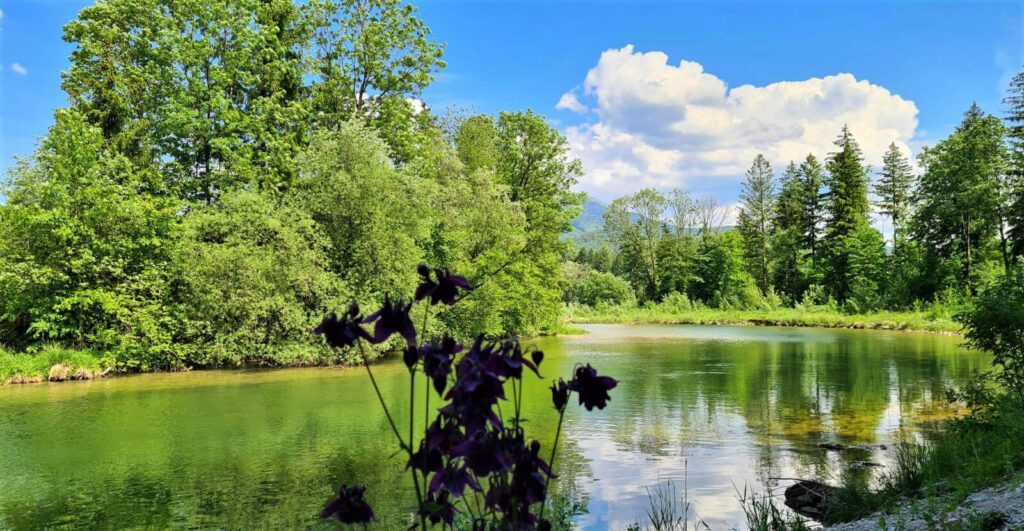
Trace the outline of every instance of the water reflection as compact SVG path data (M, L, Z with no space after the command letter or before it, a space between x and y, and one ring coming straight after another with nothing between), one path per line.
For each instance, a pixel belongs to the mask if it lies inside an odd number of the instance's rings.
M587 501L589 512L577 521L583 529L621 529L645 513L648 488L670 480L693 501L693 512L716 528L738 526L742 519L734 488L771 486L772 478L834 475L857 459L885 462L889 452L878 448L906 436L920 436L927 423L948 413L935 403L946 387L987 364L987 357L960 349L957 338L927 334L737 327L646 326L593 325L588 336L539 340L547 355L542 371L548 378L570 373L575 362L587 361L621 381L607 410L583 414L571 407L558 465L561 489ZM365 482L383 528L406 525L413 495L364 372L353 370L299 369L280 371L211 372L119 378L106 381L0 388L0 528L69 525L87 527L306 527L320 525L315 514L339 481ZM527 385L536 398L525 401L530 430L548 446L555 428L545 381ZM377 368L382 390L404 419L405 368L396 362ZM828 452L817 447L823 441L870 446L863 452Z

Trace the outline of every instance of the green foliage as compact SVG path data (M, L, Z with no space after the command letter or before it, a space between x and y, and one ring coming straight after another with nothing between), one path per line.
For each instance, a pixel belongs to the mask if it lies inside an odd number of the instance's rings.
M994 251L996 231L1000 223L999 208L999 190L1000 176L1005 170L1006 149L1003 141L1004 127L998 119L983 113L975 104L965 113L963 121L950 137L925 150L920 156L920 164L925 169L920 178L918 192L920 202L913 220L914 237L926 246L930 260L938 263L938 268L947 265L955 271L954 281L973 290L978 280L977 265L986 252Z
M643 189L635 194L618 199L611 203L605 213L605 229L624 250L625 255L636 272L632 279L636 290L647 300L656 300L658 294L659 274L658 248L660 242L666 233L663 218L668 206L668 200L659 192L653 189Z
M825 284L839 301L845 301L851 294L857 275L851 254L861 246L857 243L852 243L847 240L862 238L864 229L868 224L869 205L868 200L868 175L859 146L845 125L835 144L838 150L830 155L826 165L829 173L827 182L825 240L824 256Z
M706 302L715 307L726 305L738 305L742 307L744 303L755 302L748 299L751 293L748 288L752 286L753 280L747 272L744 256L745 250L741 234L737 231L728 231L723 233L713 234L701 239L698 249L693 283L689 291L694 297Z
M172 200L143 192L150 184L151 174L137 168L125 158L105 151L99 129L88 125L79 114L69 111L58 111L55 124L34 157L18 164L6 186L7 204L0 209L0 255L4 256L0 273L0 342L21 346L44 340L114 352L120 358L146 358L171 340L160 302L169 288L167 266L178 205Z
M344 285L328 269L328 243L309 214L256 192L233 192L223 195L220 207L199 207L185 219L172 264L178 298L174 311L178 345L182 345L178 359L189 366L208 366L275 363L310 363L317 358L318 348L309 338L309 332L329 309L341 306Z
M806 262L804 246L804 214L803 185L799 168L791 162L783 176L774 219L775 232L771 235L773 252L772 261L775 265L773 285L786 297L795 301L804 290L806 281L803 271Z
M774 175L767 160L759 154L746 174L746 180L740 197L741 203L738 219L738 229L743 238L746 251L746 260L751 274L762 291L767 291L773 274L772 245L772 235L777 208L775 190Z
M610 273L606 273L593 270L588 270L579 275L577 280L571 281L566 293L567 302L583 304L594 307L600 303L611 304L621 304L636 300L629 283Z
M23 383L49 379L54 366L60 366L59 370L54 371L53 377L57 379L80 378L92 378L113 365L113 360L99 356L90 351L68 349L52 344L44 344L30 353L14 353L0 349L0 384L9 383Z
M1004 102L1008 107L1006 122L1009 145L1008 153L1009 165L1004 182L1004 215L1008 240L1008 253L1014 263L1024 256L1024 70L1015 75L1010 83L1009 92Z
M985 289L974 301L968 309L957 316L967 329L966 336L969 344L975 348L991 352L994 356L993 363L998 369L996 376L1006 390L1020 398L1024 398L1024 303L1024 267L1017 267L1014 271Z
M876 204L879 208L879 213L890 217L894 234L894 248L898 250L901 241L904 235L905 224L910 212L911 195L914 179L909 162L896 144L892 142L883 158L883 166L881 175L874 187L875 194L880 198Z

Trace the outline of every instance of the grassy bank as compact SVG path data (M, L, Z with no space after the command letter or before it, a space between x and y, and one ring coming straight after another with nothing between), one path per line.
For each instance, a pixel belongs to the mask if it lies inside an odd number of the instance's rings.
M899 448L895 464L881 475L878 488L869 488L863 478L847 478L836 492L829 504L827 523L845 522L867 517L875 513L891 513L908 500L923 500L929 512L936 516L957 505L974 492L1012 480L1024 470L1024 403L1005 400L982 413L952 422L940 439L926 446L904 445Z
M44 381L59 381L81 379L90 379L103 375L111 363L90 351L76 350L50 345L41 348L33 353L15 353L0 349L0 384L32 383Z
M763 309L723 309L678 307L663 303L643 306L620 305L616 306L569 306L567 313L568 322L577 324L598 323L633 324L732 324L897 330L911 330L950 333L958 333L962 327L951 318L952 311L942 308L937 308L906 312L876 311L865 313L847 313L827 306Z

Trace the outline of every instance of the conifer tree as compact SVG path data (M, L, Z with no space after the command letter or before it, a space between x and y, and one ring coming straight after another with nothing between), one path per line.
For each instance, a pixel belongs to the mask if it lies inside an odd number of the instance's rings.
M748 267L758 286L763 292L767 292L771 278L771 234L775 212L775 187L774 176L770 165L763 155L758 154L746 174L747 178L741 196L741 202L738 220L738 228L744 239Z
M825 242L827 259L826 270L826 281L837 300L844 301L849 296L852 282L848 240L851 236L860 232L862 228L868 225L869 206L867 169L864 165L861 150L848 127L844 126L842 131L835 143L838 149L830 155L826 165L829 175L827 180Z
M1009 242L1008 254L1011 262L1016 262L1024 253L1024 70L1011 79L1009 93L1003 102L1009 107L1006 119L1009 144L1009 168L1006 181L1007 196L1006 221L1007 235Z
M808 154L804 162L800 163L801 194L802 206L801 231L803 239L803 245L808 251L811 262L815 263L819 253L820 226L824 219L824 206L822 198L822 190L824 183L824 170L814 155Z
M781 190L778 197L775 214L773 243L776 263L775 276L775 285L779 291L794 300L801 295L803 288L803 281L801 273L801 266L803 259L804 212L803 189L799 167L791 160L781 181Z
M897 145L893 142L883 157L883 167L879 181L874 185L874 190L879 199L876 203L881 214L888 216L891 220L893 229L893 251L894 255L899 251L899 247L904 235L905 224L910 210L910 202L914 176L911 172L909 161L903 155Z

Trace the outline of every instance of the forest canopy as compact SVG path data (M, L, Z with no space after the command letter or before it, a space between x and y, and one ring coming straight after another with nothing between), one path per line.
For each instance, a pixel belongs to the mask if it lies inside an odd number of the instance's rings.
M583 198L572 190L580 165L568 156L565 138L542 117L529 111L487 116L435 116L419 97L443 66L443 46L434 40L412 6L393 0L315 0L299 5L291 0L105 0L85 9L64 29L64 39L75 47L62 83L71 104L55 113L54 123L34 154L19 161L2 186L7 203L0 207L0 345L29 350L50 343L111 353L120 369L167 369L242 364L300 364L330 361L333 354L310 332L322 316L355 300L370 306L412 290L418 263L459 271L480 287L472 299L434 322L463 336L548 333L561 325L562 236Z
M421 96L444 66L444 49L410 5L394 0L100 0L64 27L64 39L74 47L61 84L69 99L32 155L19 160L3 181L0 211L0 347L31 353L50 345L102 352L122 371L234 365L318 364L335 361L335 354L309 332L322 316L356 301L369 307L413 291L417 264L460 272L477 288L467 300L437 316L432 325L461 337L554 333L562 327L565 304L592 307L667 304L673 308L766 309L814 305L851 313L918 309L924 303L965 301L1020 265L1024 247L1024 73L1012 79L1004 119L971 105L952 135L922 150L915 162L894 142L879 168L868 167L852 129L837 131L833 150L788 162L755 157L745 179L735 227L723 227L728 209L716 198L648 188L615 200L593 221L601 229L574 240L569 234L586 201L574 188L584 169L557 128L532 110L488 114L434 113ZM893 230L887 237L876 229L879 218Z

